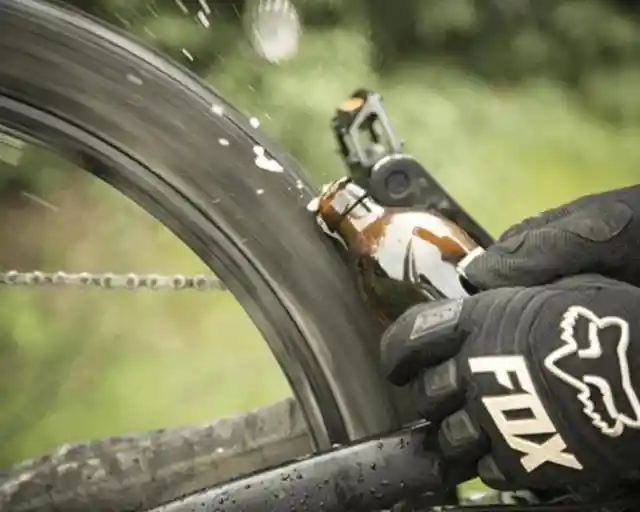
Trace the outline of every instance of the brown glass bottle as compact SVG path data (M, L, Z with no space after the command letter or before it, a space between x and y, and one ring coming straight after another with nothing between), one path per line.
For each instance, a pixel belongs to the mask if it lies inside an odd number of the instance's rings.
M343 243L355 261L362 290L385 322L392 321L412 305L437 299L461 297L468 294L458 267L462 260L482 250L462 229L435 212L415 209L382 207L367 195L366 191L347 178L332 183L313 205L325 231Z

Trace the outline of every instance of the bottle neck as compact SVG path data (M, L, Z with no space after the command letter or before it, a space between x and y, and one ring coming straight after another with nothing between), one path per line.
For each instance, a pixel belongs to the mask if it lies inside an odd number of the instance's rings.
M386 210L369 196L366 190L348 179L343 179L335 182L325 191L319 203L319 210L329 229L338 232L342 235L358 235L373 223L383 217Z

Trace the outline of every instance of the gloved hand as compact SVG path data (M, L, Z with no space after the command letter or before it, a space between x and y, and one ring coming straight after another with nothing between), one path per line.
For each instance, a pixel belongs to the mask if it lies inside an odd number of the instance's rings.
M469 298L441 301L415 306L399 318L383 336L381 352L384 370L392 383L400 386L411 385L417 406L425 418L441 423L439 441L444 454L456 464L477 464L478 475L486 484L497 489L562 489L568 486L609 484L640 466L640 288L599 276L572 276L549 286L509 287L482 292Z
M478 461L478 473L487 484L500 489L562 487L568 483L584 482L592 484L599 479L616 478L620 473L638 466L633 460L637 446L640 406L633 385L634 354L629 352L627 341L638 335L633 327L633 305L639 306L640 290L598 277L578 277L548 286L525 289L512 287L549 284L558 278L591 272L640 286L640 185L584 197L524 221L506 231L486 253L471 261L464 271L472 284L481 289L511 287L482 293L470 299L416 306L395 323L383 337L382 360L392 383L412 386L417 403L427 419L443 420L440 439L445 452L466 462Z
M560 278L585 273L595 273L640 286L640 186L633 186L584 197L526 220L508 229L486 253L472 260L465 269L465 273L472 284L481 289L518 285L527 286L550 283Z

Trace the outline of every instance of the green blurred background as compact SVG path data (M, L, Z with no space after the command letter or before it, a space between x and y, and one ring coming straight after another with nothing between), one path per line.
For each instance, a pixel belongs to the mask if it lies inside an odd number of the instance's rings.
M582 194L637 182L640 168L640 2L626 0L295 0L305 28L298 56L277 66L258 58L243 31L243 13L255 7L251 1L209 1L208 28L196 20L201 0L78 0L71 3L134 34L200 74L303 163L319 184L343 174L328 124L335 106L359 86L380 91L396 128L411 153L418 157L470 212L495 235L522 217ZM290 390L260 336L229 293L0 289L0 467L45 452L62 443L204 420L249 409L290 395ZM179 273L206 272L201 263L170 234L129 201L54 156L5 138L0 141L0 230L3 242L1 269Z

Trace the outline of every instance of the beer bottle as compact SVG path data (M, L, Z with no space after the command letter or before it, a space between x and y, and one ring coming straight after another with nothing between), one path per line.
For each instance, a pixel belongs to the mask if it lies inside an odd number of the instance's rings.
M308 206L316 213L318 222L325 232L343 244L355 262L361 290L384 322L388 324L413 305L422 302L446 298L463 297L474 291L464 277L462 270L464 263L483 250L462 229L436 212L416 208L384 207L371 198L365 190L348 178L343 178L326 187L322 194Z

